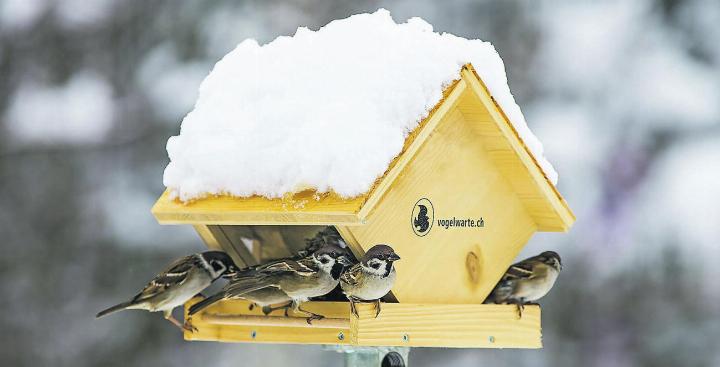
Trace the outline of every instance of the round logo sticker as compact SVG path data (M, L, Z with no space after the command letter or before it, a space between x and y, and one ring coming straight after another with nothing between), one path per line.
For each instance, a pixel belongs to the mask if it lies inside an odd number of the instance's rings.
M428 234L433 225L434 219L434 207L428 198L422 198L416 202L411 215L411 225L414 233L418 236L422 237Z

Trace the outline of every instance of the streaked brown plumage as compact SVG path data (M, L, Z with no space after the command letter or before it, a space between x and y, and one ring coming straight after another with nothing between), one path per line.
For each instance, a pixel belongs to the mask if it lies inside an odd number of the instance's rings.
M282 297L275 290L281 291L289 297L295 310L311 315L308 319L309 324L313 319L323 318L322 316L305 311L300 308L300 304L310 298L325 295L331 291L337 286L341 273L349 263L348 254L345 249L332 245L325 245L307 257L297 260L291 258L276 261L241 271L217 294L194 305L189 309L189 314L193 315L213 303L221 299L247 298L265 292L273 297Z
M560 256L556 252L550 251L545 251L539 255L523 260L510 266L499 282L487 298L484 303L509 304L516 304L518 308L518 313L522 318L522 312L525 304L535 302L547 294L553 286L562 268L562 264Z
M376 311L376 317L379 315L381 308L379 299L386 295L391 289L394 283L396 277L396 273L393 263L400 258L389 245L376 245L369 249L362 259L360 263L356 264L342 275L340 279L340 285L344 293L351 303L351 311L357 318L358 314L355 306L355 302L372 301L375 303Z
M141 291L130 300L108 308L98 313L96 319L115 312L127 309L139 309L154 312L163 312L164 317L180 328L191 330L188 324L183 325L172 316L172 309L185 303L208 286L219 277L233 275L237 270L235 264L226 253L218 251L208 251L183 257L175 261L163 271L154 277Z

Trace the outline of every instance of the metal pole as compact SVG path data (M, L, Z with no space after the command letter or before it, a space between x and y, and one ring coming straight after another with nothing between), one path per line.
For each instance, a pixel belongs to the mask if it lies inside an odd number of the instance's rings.
M345 367L408 367L408 356L410 351L410 347L363 347L341 346L329 346L326 348L345 354Z

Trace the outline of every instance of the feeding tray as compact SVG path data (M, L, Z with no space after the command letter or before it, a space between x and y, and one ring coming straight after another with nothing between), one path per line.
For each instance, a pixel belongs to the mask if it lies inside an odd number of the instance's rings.
M218 302L192 318L193 325L199 329L194 332L184 332L187 340L270 343L317 344L336 344L354 346L458 347L475 348L541 348L540 319L540 310L538 306L527 306L520 319L514 305L503 305L463 304L459 305L388 303L383 304L381 314L376 318L372 304L358 304L358 318L351 315L348 302L310 302L302 304L304 309L325 315L326 319L314 320L310 326L300 314L286 317L278 310L276 316L264 316L258 308L249 311L249 302L241 300ZM198 302L199 298L189 302L188 306Z
M540 308L529 305L520 320L515 306L481 304L535 231L567 231L576 219L567 204L543 171L471 65L462 68L459 79L446 89L442 100L407 138L403 149L369 191L355 198L345 199L331 193L317 193L308 189L275 200L257 196L246 198L217 196L186 203L171 199L168 191L162 195L152 210L160 224L192 224L209 248L227 251L239 265L252 265L291 255L304 246L303 241L328 226L334 226L358 259L374 244L389 243L402 258L396 265L398 275L392 293L377 320L371 305L360 305L360 318L351 317L348 302L309 302L302 306L328 318L303 326L304 319L261 315L258 309L250 311L245 301L221 301L192 317L198 332L185 334L187 339L242 342L324 344L344 344L369 346L493 347L536 348L541 347Z

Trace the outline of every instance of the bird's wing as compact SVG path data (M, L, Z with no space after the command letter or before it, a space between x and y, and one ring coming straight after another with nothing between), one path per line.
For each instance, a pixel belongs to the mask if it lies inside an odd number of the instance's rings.
M233 277L220 293L224 293L224 298L236 298L250 292L269 287L278 287L278 275L266 274L259 272L254 273L245 273L242 275Z
M267 275L277 275L283 273L294 273L303 276L310 276L318 272L318 268L308 257L300 260L284 259L261 266L256 269L259 273Z
M361 264L356 264L342 274L340 278L340 281L349 285L354 286L358 284L360 278L361 272Z
M530 261L532 258L517 263L510 266L502 278L503 281L523 279L528 279L534 277L533 270L533 263L534 262Z
M279 287L279 283L282 278L289 275L310 276L316 274L319 269L310 258L304 258L299 260L285 259L272 262L252 268L245 269L232 278L223 290L227 298L239 297L250 292L269 287Z
M146 285L140 293L136 295L132 300L136 302L151 298L163 292L169 288L175 286L182 284L186 280L189 273L197 264L197 260L194 255L190 255L177 260L170 265Z
M280 280L284 277L289 275L310 276L317 273L318 269L311 260L306 258L299 260L285 259L258 266L244 271L231 279L224 289L224 291L229 298L238 297L250 292L269 287L278 287Z
M504 274L501 279L489 295L485 302L488 303L501 303L506 301L513 293L517 285L518 281L525 279L531 279L533 276L533 266L530 261L532 258L517 263L510 266Z

